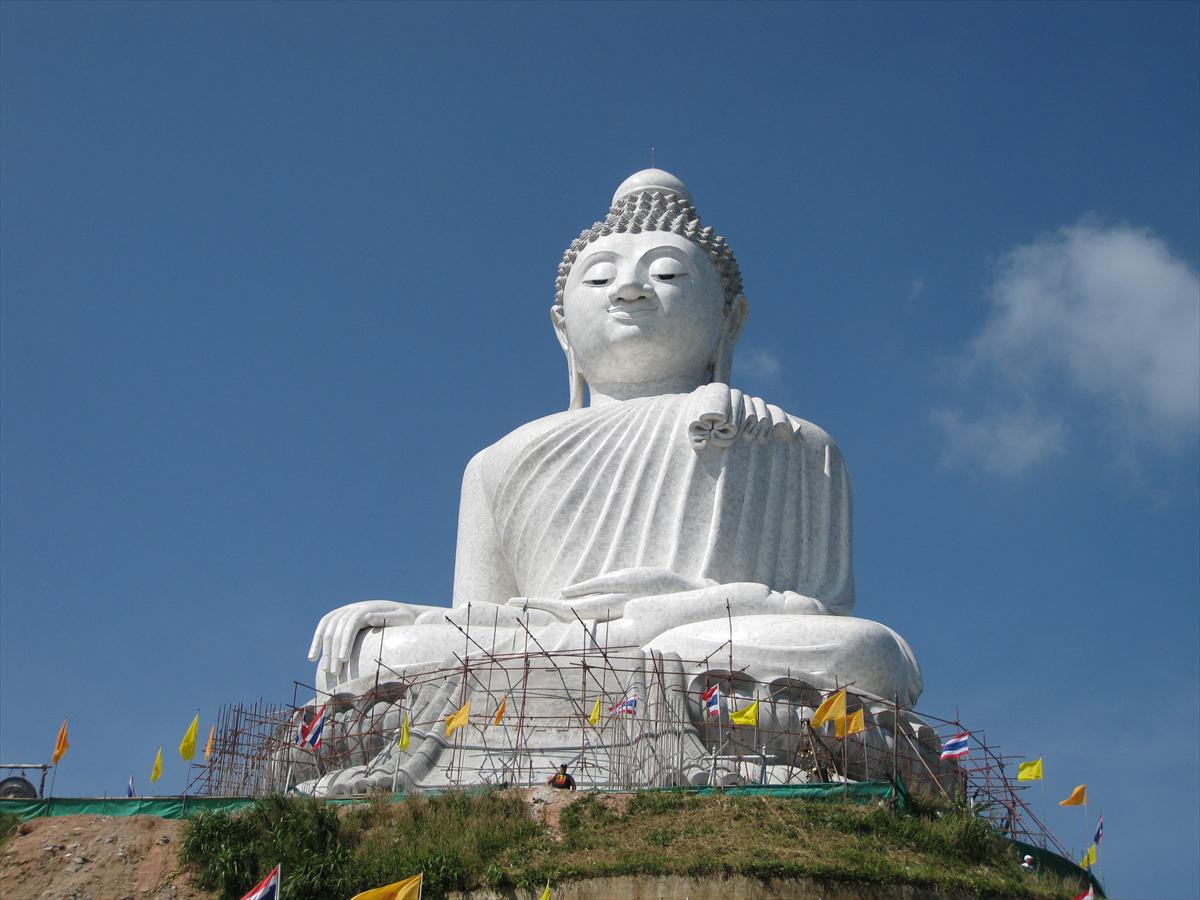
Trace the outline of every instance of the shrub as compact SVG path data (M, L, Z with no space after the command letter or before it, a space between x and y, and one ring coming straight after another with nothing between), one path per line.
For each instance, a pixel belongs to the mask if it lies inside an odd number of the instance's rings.
M320 801L276 796L259 800L249 809L235 814L219 813L202 813L186 822L182 841L181 860L197 870L197 881L204 888L221 891L225 896L239 897L255 884L276 864L283 864L283 893L289 897L317 900L343 890L351 855L340 837L340 825L336 811Z
M7 813L0 813L0 845L2 845L11 835L15 833L20 821L19 815Z

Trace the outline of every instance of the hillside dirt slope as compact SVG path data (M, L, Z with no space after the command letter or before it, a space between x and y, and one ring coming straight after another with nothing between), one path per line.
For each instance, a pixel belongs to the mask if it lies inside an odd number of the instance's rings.
M33 819L23 823L0 847L0 899L19 900L50 898L57 900L217 900L218 894L199 889L177 860L185 822L148 816L123 817L82 815ZM555 884L555 900L665 900L672 897L705 900L955 900L967 894L897 884L857 883L829 878L757 878L731 874L685 875L658 874L576 878ZM543 856L570 837L564 812L582 800L590 818L601 827L603 815L625 816L635 796L628 794L597 794L562 792L543 787L517 791L535 819L545 825L550 844L537 851ZM540 887L450 894L462 900L532 900L541 894ZM668 809L656 818L649 816L651 846L655 840L670 841L664 825L678 814ZM697 814L692 827L712 825ZM706 839L693 835L687 838L703 846ZM598 850L583 848L579 853L595 855ZM349 807L342 807L338 814L348 815Z
M26 821L0 848L0 895L7 900L33 900L38 897L59 900L154 900L165 897L177 900L206 900L217 896L196 888L178 866L178 841L183 822L148 816L119 817L84 815L42 818Z

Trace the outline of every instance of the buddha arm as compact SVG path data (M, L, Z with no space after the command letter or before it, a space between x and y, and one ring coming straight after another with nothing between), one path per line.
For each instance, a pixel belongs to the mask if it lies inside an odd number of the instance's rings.
M460 500L453 595L453 604L455 608L471 603L489 603L504 604L519 593L511 568L502 553L491 510L481 479L482 457L486 451L481 451L468 464L464 473Z
M622 618L626 620L629 640L643 642L680 625L693 622L725 619L727 615L735 617L761 615L828 616L832 613L821 601L790 591L774 591L761 583L720 584L672 595L644 597L631 600L625 605Z
M765 585L748 582L721 584L709 579L689 579L666 570L653 568L636 568L611 572L563 589L559 599L515 597L508 602L512 605L546 611L563 621L571 621L574 615L598 621L611 621L623 618L647 623L651 629L657 626L672 627L680 623L725 616L727 602L734 615L763 614L829 615L836 612L820 600L790 591L774 591Z
M508 567L500 553L488 507L479 479L480 459L478 454L468 465L464 475L460 507L456 561L454 606L465 605L468 601L503 603L516 593ZM320 671L335 682L341 678L361 630L372 627L413 625L421 615L439 621L447 611L445 607L374 600L350 604L332 611L322 618L317 627L309 651L310 660L321 660Z

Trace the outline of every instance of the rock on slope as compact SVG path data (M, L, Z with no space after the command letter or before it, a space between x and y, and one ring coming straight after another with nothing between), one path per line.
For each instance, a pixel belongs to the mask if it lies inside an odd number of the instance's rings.
M148 816L119 817L85 815L35 819L21 824L16 832L0 847L0 894L7 900L32 900L36 898L91 900L157 900L164 897L179 900L205 900L216 896L198 889L178 867L178 839L183 822Z

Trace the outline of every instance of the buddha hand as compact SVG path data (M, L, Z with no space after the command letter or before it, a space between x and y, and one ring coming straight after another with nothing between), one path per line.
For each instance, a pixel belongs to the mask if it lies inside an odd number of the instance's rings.
M335 679L340 668L351 657L358 634L366 628L411 625L419 615L435 607L414 605L382 600L371 600L354 603L340 607L326 614L317 625L308 655L310 661L321 659L321 667Z
M648 567L632 567L603 574L562 588L559 599L515 597L509 604L548 612L562 621L573 621L575 612L582 618L602 622L620 619L627 603L638 598L677 594L712 586L717 583L710 579L695 579L680 575L664 568Z

